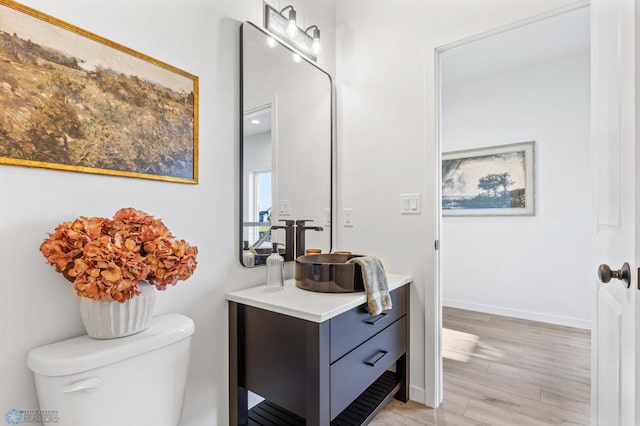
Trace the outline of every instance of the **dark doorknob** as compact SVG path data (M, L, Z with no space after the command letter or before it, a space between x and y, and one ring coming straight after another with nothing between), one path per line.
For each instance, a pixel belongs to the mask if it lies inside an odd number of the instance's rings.
M630 288L631 273L629 264L626 261L622 266L620 270L612 270L609 266L605 264L601 264L598 268L598 274L599 280L603 283L609 283L612 278L618 279L624 281L627 288Z

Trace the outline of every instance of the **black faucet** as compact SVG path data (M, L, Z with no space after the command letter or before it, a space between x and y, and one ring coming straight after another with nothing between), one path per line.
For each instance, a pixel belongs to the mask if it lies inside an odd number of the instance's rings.
M310 222L313 220L295 220L296 230L295 234L296 236L296 258L300 256L305 255L305 233L307 230L322 231L324 229L320 226L305 226L306 222Z
M285 253L283 257L285 261L290 261L294 260L294 220L279 220L286 223L282 226L274 225L276 226L271 226L271 230L284 229L285 231Z

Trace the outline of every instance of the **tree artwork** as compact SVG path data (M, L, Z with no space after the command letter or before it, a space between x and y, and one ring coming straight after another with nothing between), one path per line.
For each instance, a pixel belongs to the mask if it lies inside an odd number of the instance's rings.
M486 191L489 196L492 191L494 197L498 197L498 190L502 187L502 196L505 198L508 192L508 187L516 183L511 178L511 173L506 172L502 173L495 173L489 174L479 179L478 187Z
M531 188L533 184L532 173L527 158L533 158L533 142L476 149L443 154L442 169L442 207L444 215L465 215L469 212L480 211L485 215L516 214L511 212L521 209L526 214L533 210Z

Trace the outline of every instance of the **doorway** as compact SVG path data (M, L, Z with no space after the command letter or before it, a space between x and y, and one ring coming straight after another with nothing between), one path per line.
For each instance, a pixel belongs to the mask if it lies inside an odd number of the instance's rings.
M525 159L509 159L518 167L495 172L483 161L468 161L483 171L467 172L456 162L457 174L443 166L440 260L442 305L457 312L476 312L587 330L591 327L591 288L584 288L590 263L588 248L592 206L590 180L589 8L581 7L466 40L439 49L439 151L443 153L462 153L454 158L493 160L494 165L505 159L500 147L531 143L534 154L527 165ZM443 329L443 352L445 356L452 346L459 349L461 360L486 356L500 356L499 351L486 354L477 335L447 329ZM528 208L533 207L532 213L518 214L520 195L529 190ZM533 168L533 176L524 186L515 175L527 166ZM481 201L496 213L475 206ZM517 214L505 213L501 208L514 208ZM491 186L492 175L496 184Z

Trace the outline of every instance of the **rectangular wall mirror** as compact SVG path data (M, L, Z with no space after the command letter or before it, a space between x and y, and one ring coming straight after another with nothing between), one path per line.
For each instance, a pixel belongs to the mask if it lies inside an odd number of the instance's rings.
M288 260L292 260L306 248L330 252L332 241L331 221L332 215L332 83L330 75L279 42L253 23L246 22L241 25L241 130L240 181L241 185L240 258L244 266L264 265L276 242L279 252Z

